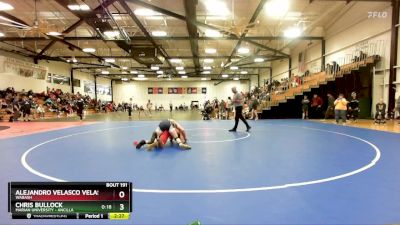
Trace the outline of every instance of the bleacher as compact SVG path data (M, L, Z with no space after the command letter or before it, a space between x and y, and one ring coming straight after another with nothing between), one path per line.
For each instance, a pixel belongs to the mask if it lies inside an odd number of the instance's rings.
M347 64L341 66L339 71L329 72L324 71L316 73L311 74L303 78L301 83L296 87L291 87L291 85L283 90L282 87L278 87L275 91L271 93L270 97L270 101L266 101L262 102L262 109L266 111L272 110L273 107L278 107L282 104L286 103L288 100L293 99L297 96L302 95L307 92L310 92L312 88L317 88L328 83L330 81L334 81L338 78L351 74L351 71L358 70L362 67L373 65L380 60L380 56L374 55L358 61Z
M45 106L45 102L44 97L38 97L36 100L37 104L42 105L44 109L45 113L44 112L44 117L39 118L40 116L35 110L31 110L31 120L33 114L33 118L38 119L46 119L59 118L68 117L68 115L66 113L62 112L58 114L57 112L53 111L50 110L49 107ZM11 116L12 118L13 114L9 114L7 111L7 109L0 109L0 122L9 122ZM86 116L87 115L94 114L96 113L95 109L87 108L89 109L85 109ZM73 115L77 114L74 111Z

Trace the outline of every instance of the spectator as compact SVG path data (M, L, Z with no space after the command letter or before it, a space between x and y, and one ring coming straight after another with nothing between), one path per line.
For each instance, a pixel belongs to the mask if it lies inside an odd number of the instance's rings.
M39 115L39 118L44 118L45 111L44 110L43 106L39 104L40 105L38 105L36 110Z
M325 115L325 119L329 119L334 117L335 113L334 108L335 110L335 103L334 105L335 100L333 96L332 95L328 93L327 95L328 99L328 105Z
M323 100L316 94L315 93L311 102L311 114L312 118L317 119L321 117L322 111Z
M309 103L311 102L308 100L308 96L304 95L304 99L302 101L302 119L308 119Z
M397 100L397 104L396 102L397 106L396 105L398 113L398 118L400 118L400 95ZM400 122L399 123L400 125Z
M386 121L385 122L386 109L386 105L383 100L382 97L379 102L376 105L375 124L376 123L381 123L381 122L385 123Z
M354 121L355 122L357 121L359 112L360 111L359 106L359 101L355 92L352 92L351 95L352 98L348 105L348 111L349 119Z
M251 105L250 109L251 109L250 115L250 119L258 120L258 114L257 109L259 105L258 99L253 95L251 101Z
M336 122L338 125L341 118L344 124L345 122L346 124L346 120L347 104L347 100L345 99L343 94L339 94L339 97L334 101L335 109L335 116Z

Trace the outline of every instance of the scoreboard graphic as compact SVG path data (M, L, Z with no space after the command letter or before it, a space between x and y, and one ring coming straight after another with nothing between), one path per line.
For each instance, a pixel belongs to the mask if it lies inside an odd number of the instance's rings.
M132 183L128 182L35 182L9 182L8 186L9 192L8 210L13 219L113 219L129 219L132 208Z

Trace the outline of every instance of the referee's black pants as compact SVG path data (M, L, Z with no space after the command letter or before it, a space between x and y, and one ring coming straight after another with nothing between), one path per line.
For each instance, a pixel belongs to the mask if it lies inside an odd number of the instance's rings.
M236 106L235 109L235 127L234 125L233 130L236 130L238 125L239 119L241 119L244 123L245 124L247 129L250 127L246 120L243 116L242 112L243 108L243 106Z

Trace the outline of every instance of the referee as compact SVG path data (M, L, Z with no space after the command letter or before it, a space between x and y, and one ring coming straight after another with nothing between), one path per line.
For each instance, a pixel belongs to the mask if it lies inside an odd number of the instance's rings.
M247 129L246 130L248 133L251 128L243 116L242 112L243 108L243 98L242 94L237 91L236 87L232 87L233 97L232 102L235 107L235 123L234 127L230 130L228 131L232 132L236 132L239 120L240 118L245 124Z

